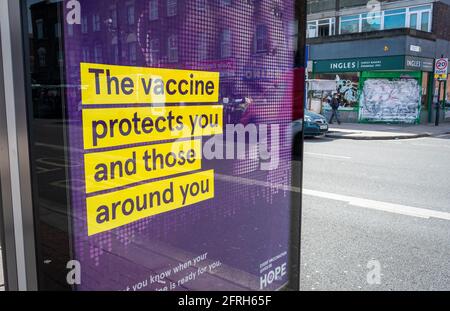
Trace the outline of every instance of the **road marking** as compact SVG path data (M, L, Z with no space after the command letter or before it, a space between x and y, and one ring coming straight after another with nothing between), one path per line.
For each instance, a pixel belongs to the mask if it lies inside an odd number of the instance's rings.
M446 137L450 137L450 134L444 134L436 136L438 138Z
M437 142L436 144L426 143L412 143L411 145L418 147L436 148L450 148L450 146L440 143Z
M344 202L352 206L398 214L426 219L434 218L444 220L450 220L450 213L420 208L398 204L366 199L355 197L319 191L307 189L303 189L302 193L305 195ZM216 178L219 180L241 184L266 187L275 189L300 193L301 189L297 187L293 187L276 183L272 183L245 178L220 174L216 174Z
M444 220L450 220L450 213L437 211L432 210L428 209L419 208L403 205L371 200L355 197L342 195L312 190L304 189L303 194L305 195L323 198L347 203L350 205L363 208L381 211L427 219L434 218Z
M325 157L330 158L343 159L348 160L352 159L352 157L336 155L327 154L317 153L305 152L305 155L308 155L317 157Z

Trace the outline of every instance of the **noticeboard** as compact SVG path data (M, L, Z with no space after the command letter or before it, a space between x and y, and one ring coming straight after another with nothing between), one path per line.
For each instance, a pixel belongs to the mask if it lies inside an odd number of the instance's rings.
M77 290L171 291L176 290L276 290L288 284L292 262L290 247L293 229L291 215L301 202L293 202L291 193L300 191L292 188L293 144L292 123L296 118L295 86L294 56L296 49L295 0L273 1L157 1L137 0L132 2L103 0L93 1L64 1L64 14L69 20L64 27L64 37L66 84L72 86L66 93L67 136L69 162L81 164L69 169L72 246L72 258L81 268L78 281L74 285ZM77 22L76 9L81 7L81 15Z

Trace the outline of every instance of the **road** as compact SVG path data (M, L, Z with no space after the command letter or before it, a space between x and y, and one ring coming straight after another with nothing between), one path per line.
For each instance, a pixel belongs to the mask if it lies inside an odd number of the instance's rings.
M450 290L450 135L439 137L409 140L375 141L366 141L319 139L307 139L305 143L303 216L302 225L302 257L301 290Z

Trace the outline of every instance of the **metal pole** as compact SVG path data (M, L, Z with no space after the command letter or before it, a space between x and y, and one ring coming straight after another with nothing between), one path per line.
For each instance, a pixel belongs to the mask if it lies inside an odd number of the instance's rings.
M440 107L441 89L441 82L442 81L438 80L438 96L436 106L435 126L439 126L440 112Z

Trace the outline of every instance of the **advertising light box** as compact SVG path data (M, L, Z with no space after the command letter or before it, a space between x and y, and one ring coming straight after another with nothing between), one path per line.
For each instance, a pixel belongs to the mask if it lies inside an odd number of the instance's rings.
M209 290L275 290L283 288L288 283L295 256L291 252L293 226L291 215L301 202L294 202L292 193L299 193L292 183L293 155L293 122L301 117L295 112L302 103L294 100L296 94L294 56L297 49L297 31L294 0L267 1L205 0L178 0L92 1L64 1L65 22L62 42L65 54L66 114L67 158L72 163L80 163L69 168L69 195L72 258L81 273L73 278L75 290L160 291Z

